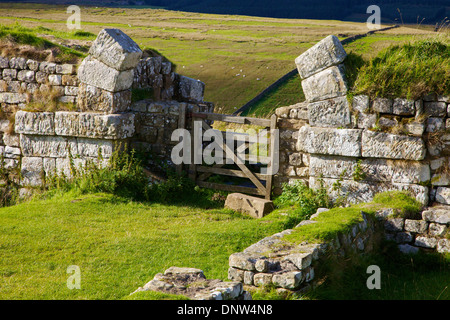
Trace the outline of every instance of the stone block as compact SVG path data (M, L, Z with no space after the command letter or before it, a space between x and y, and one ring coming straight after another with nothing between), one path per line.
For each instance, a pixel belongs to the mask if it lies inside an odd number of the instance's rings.
M272 280L273 274L269 273L258 273L254 275L253 281L255 286L259 286L263 287L268 285L272 283Z
M393 159L416 160L424 160L426 153L426 147L424 141L419 137L414 137L377 132L366 130L362 134L362 156L365 157L384 158Z
M48 81L49 85L56 86L60 86L62 83L62 79L61 75L54 74L50 74L48 77Z
M400 98L395 98L393 104L393 109L392 113L396 115L408 116L412 116L415 115L415 101L413 100L404 99Z
M369 97L366 95L358 95L353 97L352 105L352 109L357 111L361 113L368 113L370 108L370 104Z
M94 86L88 85L81 83L78 88L77 103L78 108L83 111L98 111L108 113L117 113L127 111L131 104L131 90L126 90L118 92L111 92L98 88Z
M431 102L424 102L424 110L427 115L433 117L445 117L447 112L447 104L444 102L438 102L435 101Z
M430 222L429 229L429 235L433 237L444 237L447 232L447 228L445 224L431 223Z
M440 239L437 244L436 250L440 253L450 253L450 240L448 239Z
M425 248L435 248L438 242L436 238L429 237L423 236L417 236L414 245L417 246Z
M24 93L10 92L1 92L0 95L0 103L16 104L25 103L26 103L28 98L27 96L28 95Z
M80 81L88 85L94 86L110 92L117 92L126 90L131 88L133 81L133 69L119 71L88 55L82 62L78 69L78 77Z
M423 211L422 214L422 218L427 221L437 223L443 224L447 224L450 223L450 207L446 206L433 206L435 207L430 207Z
M104 29L99 32L97 37L90 47L89 54L91 55L108 66L120 71L132 69L136 67L142 55L142 51L136 43L127 35L119 29Z
M2 74L2 79L7 80L13 80L17 79L17 70L15 69L3 69Z
M426 132L437 132L441 131L441 132L445 131L446 127L445 126L445 120L441 118L429 117L426 121Z
M392 113L393 107L393 100L385 98L376 98L372 103L372 111L380 113Z
M419 248L413 246L408 244L400 244L399 246L398 244L399 251L405 254L417 254L419 252Z
M31 59L28 59L26 62L26 64L29 70L36 71L40 70L39 69L39 62L35 60Z
M427 231L428 227L428 222L423 220L418 220L406 219L405 221L405 225L404 227L405 231L417 233L424 233Z
M310 77L302 81L302 85L303 91L305 95L306 101L313 102L337 97L341 96L345 96L347 92L347 85L345 79L345 74L341 66L333 66L317 73Z
M243 282L244 280L244 276L245 272L246 271L231 267L228 270L228 279L232 281L236 281Z
M413 161L406 161L382 159L363 159L359 161L354 158L340 157L320 155L310 155L309 171L310 175L319 178L320 176L328 178L334 178L353 179L358 166L364 176L362 177L364 181L390 182L395 183L421 183L430 180L430 170L429 165L421 162Z
M253 271L255 271L255 264L257 259L253 256L242 253L234 253L230 255L229 260L229 266L232 267L242 270Z
M303 276L302 272L298 271L292 271L290 272L278 273L273 275L272 279L272 283L277 287L279 287L292 290L297 289L303 281Z
M43 159L40 157L23 157L21 167L21 173L23 177L23 184L27 186L38 186L42 184L43 180Z
M356 121L354 121L359 129L369 129L373 128L376 124L377 120L377 116L376 114L358 113L358 115Z
M76 155L78 151L77 145L77 141L73 138L68 138L53 136L47 136L31 135L21 134L20 141L21 148L22 152L25 157L40 157L63 158L68 156L70 151L72 155Z
M291 262L300 270L304 269L310 266L312 261L312 253L306 252L304 253L293 253L286 256L285 259Z
M324 127L348 127L351 123L351 118L349 104L346 97L345 96L339 97L316 102L310 103L308 105L308 113L309 123L311 126Z
M246 195L239 193L233 193L228 195L225 203L225 207L239 212L245 213L255 218L260 218L264 216L274 210L274 206L272 201L256 197Z
M405 223L405 219L401 218L392 218L394 219L389 219L385 221L384 226L385 230L388 231L395 232L399 232L403 231L404 223Z
M295 63L302 79L309 77L312 75L329 67L340 64L344 61L347 55L342 45L337 37L333 35L330 35L319 42L295 59Z
M428 187L415 184L392 183L378 182L371 182L348 180L343 180L328 178L321 178L325 186L328 190L331 201L344 197L348 203L353 203L370 202L376 194L381 192L398 190L401 191L406 191L418 201L425 205L428 204L429 198L429 191ZM309 186L314 189L320 188L320 179L315 177L309 177ZM340 185L339 190L334 190L332 186L339 181Z
M116 114L108 114L69 112L63 111L55 113L55 132L57 135L64 136L83 137L105 139L117 140L129 138L133 136L135 131L134 122L134 114L130 113Z
M17 79L20 81L30 82L34 82L35 80L35 72L30 70L22 70L17 73Z
M425 130L425 125L424 123L413 121L415 122L410 122L405 124L405 129L411 134L415 136L422 136Z
M39 71L49 74L54 74L56 71L56 64L52 62L41 62L39 66Z
M450 188L448 187L438 187L436 193L436 201L443 204L448 205L450 205Z
M43 135L54 135L55 133L54 112L28 112L20 110L16 112L15 119L15 132L20 134Z
M60 64L56 65L56 70L55 68L56 73L61 74L69 75L73 73L75 68L74 69L74 65L70 64Z
M77 142L78 154L82 157L86 157L97 158L100 156L103 158L107 159L111 157L114 151L115 151L120 147L124 146L119 144L122 142L119 140L92 139L90 138L77 138Z
M362 130L358 129L345 129L323 128L318 128L306 126L300 127L297 145L297 150L313 154L338 155L353 157L357 157L361 156L361 134Z
M184 76L179 75L179 93L180 97L183 101L202 102L203 100L205 85L203 82Z

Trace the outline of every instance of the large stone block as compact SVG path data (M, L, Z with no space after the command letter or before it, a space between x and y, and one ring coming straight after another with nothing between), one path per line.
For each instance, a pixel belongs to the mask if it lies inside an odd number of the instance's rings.
M42 135L55 135L54 112L28 112L20 110L16 112L15 119L15 133Z
M387 182L398 183L416 184L429 181L430 177L430 169L429 165L421 162L415 161L390 160L386 159L363 159L359 161L354 158L317 155L311 155L309 170L311 176L318 177L333 178L354 179L358 168L361 172L357 178L367 181Z
M306 126L303 126L299 131L297 146L298 151L302 151L313 154L338 155L353 157L357 157L361 156L361 134L362 130L356 129L345 129L323 128L318 128Z
M424 160L426 153L426 147L424 141L419 137L414 137L378 132L374 132L369 130L365 130L362 135L362 157L386 158L393 159L418 160Z
M98 139L82 138L78 138L77 141L78 154L82 157L87 157L96 158L100 157L105 158L110 158L115 150L120 147L123 147L120 140L110 140Z
M138 45L127 35L122 31L118 29L102 29L90 48L89 53L91 55L110 67L120 71L132 69L136 67L142 55L142 52Z
M117 92L126 90L131 88L133 81L133 69L119 71L88 55L82 62L78 69L78 75L80 82L90 85L112 92Z
M316 102L310 103L308 105L308 111L309 123L311 126L324 127L348 127L351 123L351 117L349 105L347 98L345 96L339 97Z
M225 207L236 211L246 213L255 218L260 218L266 215L271 212L274 208L273 201L267 200L260 198L246 195L239 193L233 193L228 195L225 203Z
M80 110L85 111L98 111L108 113L115 113L127 111L131 104L131 90L126 90L118 92L110 92L99 88L94 86L81 83L78 88L77 105Z
M345 79L345 75L342 66L333 66L317 73L310 77L302 81L302 86L305 97L308 102L313 102L337 97L346 95L347 91L347 85Z
M47 136L29 135L21 134L20 139L20 143L23 155L26 157L40 157L63 158L69 156L69 150L72 155L76 155L78 151L77 148L77 141L73 138L68 138L53 136Z
M55 134L63 136L86 137L93 138L110 139L114 140L131 138L135 133L134 123L134 114L130 113L116 114L107 114L89 113L67 112L55 112Z
M333 65L337 65L343 62L347 55L342 45L337 37L333 35L330 35L319 42L295 59L295 63L297 66L298 71L302 79L306 78Z
M430 207L426 210L422 212L422 218L427 221L442 224L449 224L450 222L450 207L448 206L436 206L434 207Z
M43 159L40 157L23 157L21 165L21 172L23 179L22 184L28 186L38 186L42 184L43 180Z

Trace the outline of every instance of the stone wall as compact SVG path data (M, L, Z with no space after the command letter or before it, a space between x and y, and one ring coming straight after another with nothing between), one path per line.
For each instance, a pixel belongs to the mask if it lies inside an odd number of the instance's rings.
M392 210L385 210L377 213L379 218L383 221L384 225L386 239L396 242L400 251L409 254L414 254L420 251L446 253L450 252L449 225L450 227L450 211L448 206L435 206L428 208L422 212L421 219L415 219L395 218Z
M143 53L134 41L118 29L103 29L93 43L87 56L78 67L74 65L39 62L22 58L1 58L2 77L0 99L2 111L6 114L0 124L3 142L0 146L0 153L4 156L4 167L11 168L20 165L23 178L22 186L40 186L45 176L53 173L70 175L70 157L76 167L82 166L88 161L107 163L113 153L118 147L126 145L147 152L165 161L170 160L170 151L174 144L170 140L172 131L178 127L179 117L181 109L192 110L195 106L200 111L212 112L214 107L211 103L203 102L204 83L175 73L172 63L165 61L161 56L142 57ZM45 92L52 89L57 93L58 101L72 104L71 111L39 112L30 110L29 104L33 99L33 93ZM151 90L154 98L132 103L132 88ZM14 121L6 119L10 114L14 114Z
M326 259L337 258L345 258L352 254L373 251L375 240L374 235L376 221L366 214L361 213L361 221L349 227L350 232L341 234L331 241L309 243L305 241L299 244L286 240L284 236L301 231L303 225L322 222L314 220L316 216L320 214L320 209L317 214L312 216L310 220L303 221L293 229L289 229L265 238L250 246L241 252L232 254L229 258L228 278L233 281L238 281L251 286L263 286L272 285L276 287L295 291L308 289L315 281L324 275L315 274L320 264Z
M370 201L376 193L392 190L408 190L421 202L425 204L434 201L449 205L450 183L450 134L450 97L430 95L418 100L377 98L373 100L363 95L357 96L349 103L343 63L347 54L335 36L328 36L296 59L296 63L302 80L302 85L307 101L296 105L277 109L282 149L280 153L280 173L275 179L275 186L279 188L281 183L299 179L307 180L311 188L318 188L320 178L330 190L333 200L344 197L351 203ZM340 184L339 190L332 191L331 186Z

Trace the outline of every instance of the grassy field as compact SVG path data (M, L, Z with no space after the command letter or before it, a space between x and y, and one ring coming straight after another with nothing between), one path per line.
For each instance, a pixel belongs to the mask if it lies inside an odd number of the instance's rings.
M0 209L0 299L43 299L47 300L84 299L161 299L166 297L151 293L130 297L129 294L152 279L154 275L172 266L201 268L208 278L227 279L228 255L240 251L264 237L293 226L299 221L294 219L289 208L281 208L261 219L253 219L224 209L182 204L140 203L103 193L86 195L77 194L72 192L41 200L35 200ZM426 259L419 256L412 259L399 257L392 249L390 257L386 252L364 258L354 263L344 260L331 265L322 265L328 269L329 276L318 289L304 296L290 296L296 299L431 299L449 299L448 282L450 274L449 262ZM309 229L309 240L328 238L346 229L349 221L357 220L354 210L341 209L341 213L332 217L333 224L326 224L330 217L324 215L318 232L313 235ZM366 272L364 268L369 264L380 264L383 271L383 290L373 293L365 287ZM81 289L67 289L67 281L70 275L66 271L70 265L79 266L81 274ZM383 207L404 208L412 203L388 195ZM280 299L274 292L255 292L255 299ZM294 235L286 241L300 239Z
M321 39L331 34L343 38L368 31L365 24L349 22L317 20L295 20L178 12L155 9L136 9L81 7L81 24L83 30L96 35L102 28L111 27L119 28L129 35L143 48L154 48L179 66L176 72L204 81L206 85L205 100L216 103L216 112L231 113L253 98L266 87L295 67L294 59ZM81 39L71 36L66 24L68 16L65 6L58 6L31 4L9 4L0 4L0 24L9 24L18 22L26 27L33 28L41 27L38 34L54 42L64 44L88 43L96 37L88 37ZM392 32L383 32L384 39L379 38L370 44L365 40L358 45L348 46L370 55L388 44L415 37L434 34L428 30L404 27ZM283 97L265 103L272 105L285 105L296 101L295 92L298 91L298 101L302 99L300 89L294 81L287 99Z
M284 229L287 217L275 213L261 220L256 220L225 210L179 205L164 205L156 203L139 203L105 194L78 196L68 194L47 200L34 201L0 209L0 299L122 299L152 279L155 274L173 266L202 268L208 278L227 279L228 255L240 251L260 239ZM65 271L69 265L78 265L81 271L81 290L69 290L65 284L69 276Z

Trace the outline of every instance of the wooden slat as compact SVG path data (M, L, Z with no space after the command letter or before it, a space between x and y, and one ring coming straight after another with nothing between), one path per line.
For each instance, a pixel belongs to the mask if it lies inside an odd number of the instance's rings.
M227 115L213 113L197 112L193 111L191 116L195 117L215 121L220 121L232 123L245 124L261 126L266 127L270 127L270 119L264 119L248 117L244 117Z
M262 193L256 188L247 187L232 185L230 185L215 183L201 181L197 181L197 185L201 187L213 189L226 191L233 192L238 192L247 194L260 195L264 195L264 193Z
M222 168L215 167L197 166L197 171L200 172L215 174L231 176L236 177L247 178L247 177L242 171L238 170ZM258 174L259 173L254 173L254 174L258 179L262 180L266 180L268 179L268 175Z

